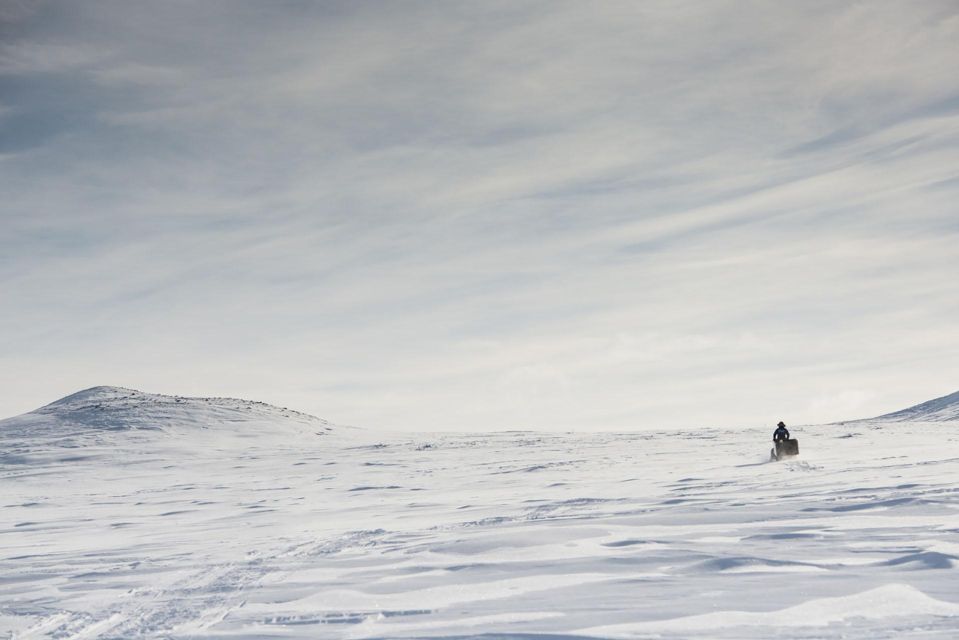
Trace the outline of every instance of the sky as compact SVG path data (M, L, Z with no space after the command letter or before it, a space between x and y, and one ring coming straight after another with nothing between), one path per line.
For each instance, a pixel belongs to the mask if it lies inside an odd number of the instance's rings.
M826 422L881 414L959 389L959 9L955 1L790 3L695 0L632 2L250 2L8 1L0 4L0 417L22 413L88 386L115 385L168 394L243 397L300 409L342 424L404 430L712 428Z

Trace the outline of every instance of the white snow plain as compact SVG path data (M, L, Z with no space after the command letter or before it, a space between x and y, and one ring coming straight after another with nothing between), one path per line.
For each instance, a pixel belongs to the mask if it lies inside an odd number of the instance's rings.
M771 429L549 434L527 432L401 435L342 428L289 410L239 400L174 398L100 386L0 424L0 638L513 638L804 639L959 638L959 422L869 421L793 429L800 442L800 458L769 463Z

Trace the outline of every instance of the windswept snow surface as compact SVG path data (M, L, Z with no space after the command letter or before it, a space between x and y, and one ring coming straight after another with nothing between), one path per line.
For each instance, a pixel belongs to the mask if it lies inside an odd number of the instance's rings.
M959 638L959 430L959 423L863 423L792 429L801 442L801 457L788 462L768 463L770 430L569 434L525 433L389 435L337 428L304 414L244 401L170 398L102 387L0 424L2 501L0 508L0 638L451 638L495 635L512 638Z

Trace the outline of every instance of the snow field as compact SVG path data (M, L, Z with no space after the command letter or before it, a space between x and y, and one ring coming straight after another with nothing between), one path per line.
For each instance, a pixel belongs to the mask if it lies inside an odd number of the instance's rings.
M488 634L621 638L959 638L959 492L959 451L954 423L860 423L795 429L803 451L793 462L768 463L769 431L600 434L523 433L387 435L355 430L316 428L307 418L271 415L272 408L242 420L229 413L203 417L205 404L185 407L173 427L167 416L130 407L122 425L161 424L162 429L85 429L44 418L44 429L26 428L23 417L0 423L5 445L0 470L0 638L333 638L458 637Z

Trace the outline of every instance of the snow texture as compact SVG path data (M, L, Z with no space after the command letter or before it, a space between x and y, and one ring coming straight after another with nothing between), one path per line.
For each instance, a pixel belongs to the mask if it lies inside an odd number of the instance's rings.
M882 420L791 429L802 442L801 456L786 462L768 462L770 430L688 431L582 434L506 433L396 435L341 428L305 414L242 400L179 398L99 386L0 424L0 637L23 638L517 638L800 639L959 638L959 492L959 422Z

